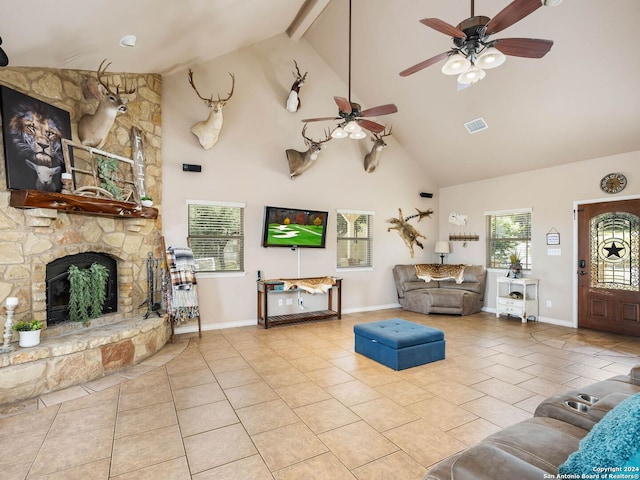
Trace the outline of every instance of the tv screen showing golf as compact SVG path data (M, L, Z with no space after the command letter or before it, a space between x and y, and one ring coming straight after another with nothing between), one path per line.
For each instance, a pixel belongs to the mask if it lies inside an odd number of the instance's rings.
M324 248L325 244L328 212L266 206L265 209L262 247L279 247Z

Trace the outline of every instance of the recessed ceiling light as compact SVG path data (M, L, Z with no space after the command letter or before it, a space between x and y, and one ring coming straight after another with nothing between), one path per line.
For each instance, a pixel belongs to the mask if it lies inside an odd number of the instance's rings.
M137 37L134 35L127 35L123 37L122 37L119 43L121 45L119 46L128 47L133 47L136 45Z
M483 130L488 128L488 126L484 119L480 117L476 119L468 122L464 124L464 125L468 132L472 134Z

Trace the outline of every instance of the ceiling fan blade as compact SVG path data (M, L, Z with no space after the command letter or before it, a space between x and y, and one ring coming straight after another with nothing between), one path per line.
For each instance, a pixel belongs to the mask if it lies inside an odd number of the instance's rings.
M400 72L399 76L405 77L412 74L417 72L427 67L440 61L448 56L450 52L447 51L430 58L419 63Z
M451 37L461 39L465 39L467 36L463 31L458 28L453 26L446 22L437 18L425 18L420 20L420 24L421 23L437 31L445 34Z
M384 131L385 127L382 125L378 123L368 120L359 118L355 120L361 127L366 129L372 132L373 133L380 133Z
M542 2L539 0L515 0L508 5L491 19L487 24L485 28L485 34L490 35L502 31L530 14L542 6Z
M346 113L350 113L352 112L352 108L350 103L346 98L342 97L334 96L334 100L337 105L338 106L340 111Z
M398 110L395 104L387 104L363 110L360 115L362 117L372 117L396 113Z
M494 47L505 55L530 58L540 58L550 51L554 41L541 39L523 38L508 38L506 39L498 39L493 43Z
M304 119L300 121L305 122L312 122L321 121L336 120L340 120L340 118L332 117L320 117L322 118L318 118Z

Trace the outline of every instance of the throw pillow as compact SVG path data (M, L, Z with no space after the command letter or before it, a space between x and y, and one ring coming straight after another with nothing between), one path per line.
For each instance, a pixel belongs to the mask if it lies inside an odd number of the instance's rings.
M580 442L578 451L571 454L565 463L558 468L559 474L568 475L581 475L578 478L593 478L582 475L607 474L617 472L624 473L621 469L625 467L639 467L640 455L640 392L623 401L605 415Z

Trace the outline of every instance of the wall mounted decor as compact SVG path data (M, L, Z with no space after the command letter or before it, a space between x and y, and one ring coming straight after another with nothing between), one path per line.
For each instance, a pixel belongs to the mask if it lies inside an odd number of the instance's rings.
M4 86L0 86L2 118L2 129L4 141L5 165L7 188L22 190L31 189L54 192L61 192L61 173L65 172L65 167L61 141L64 138L71 139L71 125L69 112Z
M294 63L296 68L296 72L292 72L294 76L295 80L291 87L285 106L286 110L293 113L299 110L301 104L300 97L300 91L301 87L305 84L306 77L308 72L302 75L296 61L294 59Z

